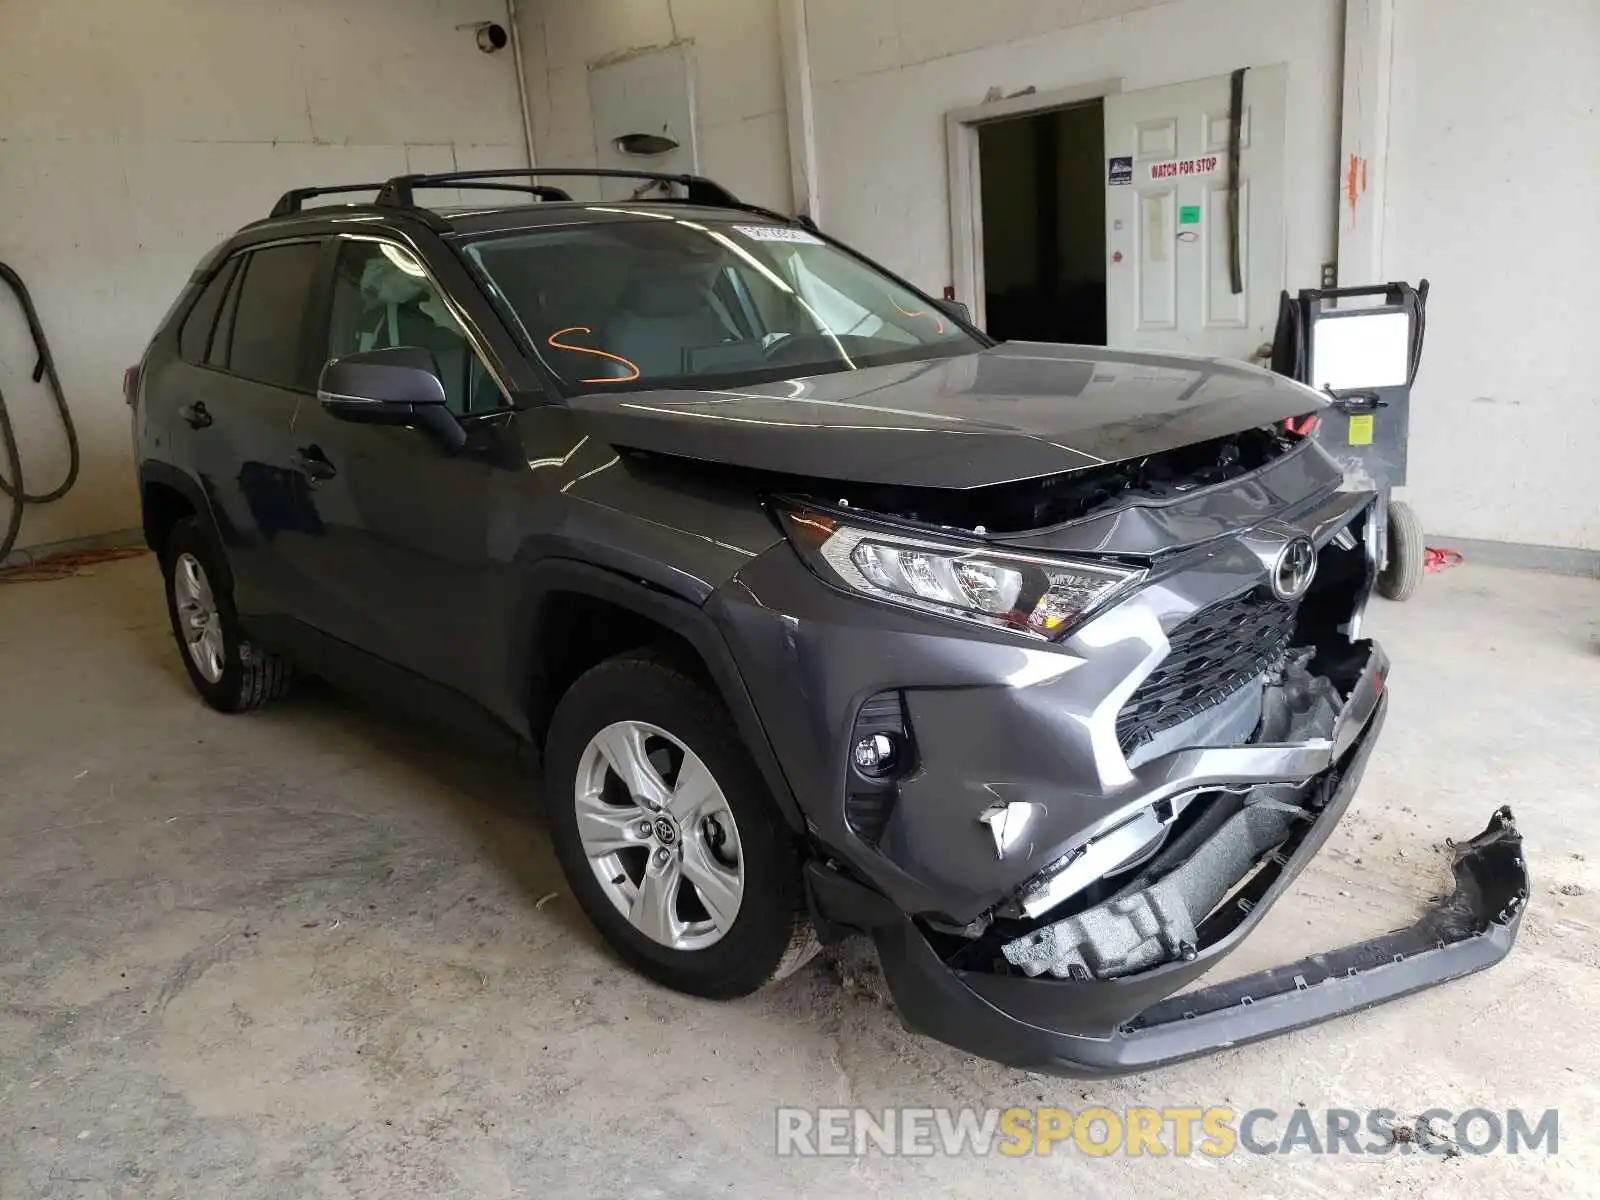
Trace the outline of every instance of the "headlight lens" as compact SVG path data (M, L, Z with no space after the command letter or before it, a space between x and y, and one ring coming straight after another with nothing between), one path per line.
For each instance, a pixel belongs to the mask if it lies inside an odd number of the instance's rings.
M964 547L847 523L838 517L809 508L779 510L787 534L808 564L827 581L886 602L1015 631L1043 639L1057 639L1138 582L1146 572L1139 569L1088 562L1067 561Z

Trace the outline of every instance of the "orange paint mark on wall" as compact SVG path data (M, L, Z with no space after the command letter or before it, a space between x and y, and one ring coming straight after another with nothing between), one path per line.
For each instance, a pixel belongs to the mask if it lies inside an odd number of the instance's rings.
M1368 190L1368 161L1351 153L1345 181L1345 189L1352 225L1354 224L1359 197Z

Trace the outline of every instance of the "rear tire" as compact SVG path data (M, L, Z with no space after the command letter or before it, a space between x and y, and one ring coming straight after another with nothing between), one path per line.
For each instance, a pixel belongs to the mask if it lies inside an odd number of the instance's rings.
M238 713L258 708L287 694L292 674L289 660L255 646L242 638L221 553L213 544L194 517L184 517L173 525L162 545L162 563L170 621L180 656L197 692L210 707L226 713Z
M1403 501L1392 501L1388 507L1388 563L1376 582L1377 592L1385 598L1394 601L1406 601L1415 591L1423 574L1426 554L1425 539L1420 521L1412 507Z
M555 850L578 903L608 942L630 966L669 988L719 1000L746 995L802 966L817 949L801 891L798 849L720 700L704 685L667 659L640 652L608 660L585 673L565 694L555 713L546 741L546 801Z

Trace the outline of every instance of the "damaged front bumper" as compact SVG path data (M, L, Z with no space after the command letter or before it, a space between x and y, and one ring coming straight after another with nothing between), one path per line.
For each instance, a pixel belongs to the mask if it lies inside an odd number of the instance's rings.
M1197 496L1161 510L1176 543L1132 594L1048 646L867 602L816 586L795 554L762 554L708 605L730 643L820 852L806 869L812 916L823 940L870 932L906 1025L975 1054L1030 1069L1089 1075L1139 1070L1314 1023L1479 969L1502 958L1514 937L1528 883L1509 816L1462 852L1455 896L1409 930L1193 993L1179 995L1241 943L1327 839L1354 794L1385 717L1387 658L1360 630L1378 560L1372 497L1311 487L1231 499L1277 515L1222 538L1204 519L1217 497ZM1297 539L1313 544L1317 566L1291 597L1274 572ZM1074 525L1045 531L1023 548L1036 553L1076 552ZM864 775L854 749L889 742L888 774Z
M1184 946L1175 961L1115 977L1058 979L949 967L912 918L857 904L857 918L872 926L887 981L907 1027L973 1053L1022 1069L1089 1077L1139 1071L1287 1032L1368 1007L1489 967L1505 956L1515 938L1530 886L1518 835L1508 809L1498 810L1483 834L1454 848L1454 891L1409 928L1199 990L1174 995L1239 945L1325 842L1355 792L1387 706L1381 705L1356 745L1326 781L1327 800L1314 821L1300 823L1227 904L1198 922L1194 942ZM813 895L823 905L850 905L839 880L829 880L813 871Z

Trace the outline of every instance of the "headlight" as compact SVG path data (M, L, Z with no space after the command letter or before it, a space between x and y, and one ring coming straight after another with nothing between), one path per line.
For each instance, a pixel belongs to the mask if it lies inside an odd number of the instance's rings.
M984 547L965 547L846 523L837 516L810 509L779 509L785 531L807 564L826 581L882 601L1048 639L1058 638L1144 577L1143 569L1005 553Z

